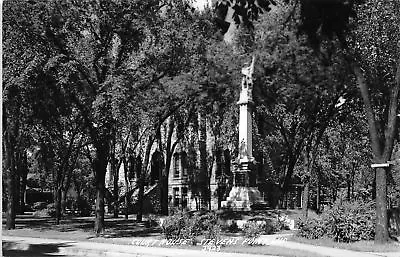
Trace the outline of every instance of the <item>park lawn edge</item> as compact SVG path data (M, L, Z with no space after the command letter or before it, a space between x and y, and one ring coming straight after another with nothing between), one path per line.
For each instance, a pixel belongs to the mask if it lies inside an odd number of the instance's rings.
M281 246L269 245L262 246L260 245L230 245L228 246L221 247L220 252L229 253L256 254L268 256L271 255L286 257L324 257L324 255L309 251L303 250L295 250ZM72 239L70 234L62 234L65 232L57 232L51 235L51 230L45 230L37 231L31 228L25 228L9 231L4 231L3 235L7 236L24 237L61 240L70 240ZM109 235L105 234L103 236L95 237L93 233L82 232L79 234L86 234L86 237L80 237L74 240L77 241L99 243L105 243L117 245L132 245L132 240L139 239L141 237L123 238L117 238L109 237ZM164 245L160 246L156 245L149 247L174 248L178 249L201 250L205 250L200 244L194 246L190 245ZM154 239L161 240L163 239L162 235L154 237Z
M350 250L360 252L400 252L400 243L393 240L387 244L379 245L374 244L374 241L360 241L352 243L334 242L331 238L309 239L300 237L298 236L294 235L288 238L289 241L306 244L320 246L336 248L341 249Z

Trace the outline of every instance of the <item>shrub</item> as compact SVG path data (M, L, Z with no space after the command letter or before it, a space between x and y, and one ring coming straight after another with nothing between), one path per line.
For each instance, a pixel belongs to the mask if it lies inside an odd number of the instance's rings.
M42 202L38 202L35 207L35 205L34 204L34 208L38 209L32 214L36 217L48 217L46 216L54 217L56 216L56 212L55 205L54 203L46 204L44 208L43 209L43 204Z
M373 240L375 233L375 210L374 203L370 202L354 201L350 202L346 202L342 204L336 204L326 212L330 219L326 222L331 224L331 228L330 235L335 241L342 242L353 242L363 240Z
M201 228L201 231L203 231L206 237L204 238L217 240L220 239L221 233L221 226L218 220L218 216L214 213L208 213L199 217L199 224Z
M202 234L203 230L203 227L201 223L200 217L197 215L192 216L192 217L188 215L187 218L186 222L186 226L182 233L183 234L183 238L191 240L193 245L197 244L196 243L196 237Z
M253 221L249 221L245 223L242 230L245 237L250 238L257 238L262 234L265 229L265 224L261 222Z
M318 239L323 237L328 234L328 228L325 223L327 221L320 217L316 217L318 218L300 219L298 222L298 226L299 230L297 234L298 236L303 237L309 239Z
M199 216L190 217L189 214L181 211L179 211L174 214L170 216L165 219L162 225L163 234L166 239L191 239L193 243L196 237L201 233L201 227L199 223Z
M281 230L282 225L280 221L278 219L274 219L268 218L262 216L258 216L251 219L247 222L256 222L260 228L261 232L261 234L272 234Z
M186 212L178 211L172 215L166 218L162 224L163 235L167 239L187 239L191 240L194 245L196 242L196 237L200 235L204 234L205 238L210 239L220 239L221 227L219 223L217 215L211 213L207 213L203 215L199 214L190 215Z
M276 231L285 230L290 230L293 220L290 220L287 215L279 213L278 213L276 222L275 220L274 222L274 226L276 230ZM294 228L293 226L292 230Z
M328 209L321 215L317 217L299 221L298 225L299 229L298 235L310 239L317 239L323 237L329 237L339 242L353 242L363 240L371 240L374 238L375 228L375 211L374 204L370 202L355 201L341 203L337 202L332 207Z
M162 227L163 233L166 239L177 239L181 237L181 232L183 229L186 223L185 219L187 218L183 215L184 214L178 213L167 217L164 221L162 225Z

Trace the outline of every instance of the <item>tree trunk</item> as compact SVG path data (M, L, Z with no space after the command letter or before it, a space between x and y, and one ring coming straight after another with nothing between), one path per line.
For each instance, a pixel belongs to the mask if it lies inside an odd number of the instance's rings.
M21 211L21 204L20 191L21 187L20 180L21 182L22 164L22 156L21 151L22 150L18 149L16 154L15 163L15 190L15 210L16 214L22 214Z
M129 197L127 192L126 191L125 198L125 213L124 213L125 215L124 216L125 220L128 220L129 212L128 214L129 208ZM129 184L127 183L125 183L126 188L128 188Z
M147 172L147 168L149 161L150 152L154 141L154 137L150 136L149 139L148 143L146 147L145 154L144 162L142 166L140 175L138 181L139 190L138 194L137 209L137 215L136 220L137 222L141 222L143 217L143 211L144 191L145 177Z
M387 122L384 137L381 137L376 126L375 114L369 95L367 82L361 69L357 63L349 56L347 56L349 62L357 79L357 84L360 90L364 105L365 114L366 114L369 127L369 132L373 156L373 161L378 164L387 163L391 157L396 133L396 124L398 105L398 96L400 85L400 60L398 60L396 73L395 77L396 81L390 93L389 108L388 107ZM382 168L377 168L375 172L376 180L376 220L375 243L384 243L388 242L389 238L387 222L387 188L386 169Z
M289 157L288 165L287 165L284 174L285 172L285 177L283 181L280 186L280 189L282 193L282 196L286 194L291 184L292 176L294 172L294 170L296 166L297 161L297 157L293 154L292 153Z
M167 168L169 172L170 164L171 166L172 153L170 154L167 153L166 163L165 168L164 168L159 181L160 188L161 210L161 214L164 215L168 215L169 210L168 209L168 175Z
M61 195L61 215L65 215L67 204L67 197L68 189L66 188L62 188Z
M199 177L201 205L200 208L207 208L208 206L207 202L209 193L208 187L209 181L207 171L208 173L207 166L207 153L206 142L207 138L206 129L206 123L205 112L201 106L198 115L198 133L199 155L199 173L200 171Z
M77 194L76 199L76 201L74 205L74 209L77 209L79 214L83 213L81 211L81 205L80 207L81 199L81 193L80 188L76 187L75 188Z
M308 209L309 193L310 179L311 175L310 171L310 167L311 159L313 158L309 158L309 153L308 151L307 153L305 149L303 153L304 171L304 175L305 177L304 182L304 186L302 208L302 215L304 219L307 219L308 215Z
M115 159L113 157L112 164L113 182L113 203L114 201L113 216L114 218L118 218L119 210L119 173L118 169L119 170L116 164L117 164Z
M15 229L15 217L16 205L15 207L16 193L15 187L16 181L15 158L14 154L15 152L15 141L13 136L9 134L11 132L6 132L4 143L5 157L5 167L7 179L7 193L8 199L7 199L6 222L6 229L8 230Z
M119 168L117 164L116 151L116 135L114 132L111 146L110 157L110 173L112 174L113 186L112 195L110 200L109 198L109 212L110 214L112 208L114 218L118 218L119 210L119 201L118 203L119 197L119 188L118 184L119 180Z
M26 187L27 183L28 165L27 156L26 151L24 151L23 158L22 163L23 161L21 176L20 194L21 210L21 214L23 214L25 209L26 201Z
M106 181L102 179L103 175L102 174L98 174L97 176L96 174L96 207L95 228L95 232L97 236L103 233L104 231L104 219L105 215L103 214L105 213L104 206L105 188L105 184L103 183Z
M19 172L20 172L18 167L16 172L15 179L15 206L16 214L22 214L22 209L20 193L21 189L21 184L20 182L21 180Z
M61 204L62 192L61 187L57 185L55 189L55 199L56 221L56 225L58 225L60 224L61 214Z
M379 243L385 243L389 240L387 216L387 194L386 173L386 169L382 168L378 168L376 171L376 211L378 216L379 212L379 218L377 217L376 222L375 241Z
M141 222L143 217L143 211L144 185L144 180L145 176L143 173L146 171L142 171L146 168L142 168L142 169L140 176L138 180L138 184L139 190L138 194L137 207L137 213L136 220L137 222Z
M10 169L8 169L7 180L7 195L8 197L7 202L6 223L6 229L8 230L15 229L15 183L15 176L14 172Z
M132 168L130 167L128 167L128 162L127 162L125 157L123 157L124 169L125 194L124 200L125 202L125 209L124 216L125 220L128 220L128 213L129 199L128 194L129 190L129 186L128 169Z
M96 233L96 237L105 232L104 231L105 225L104 219L105 215L104 201L105 195L105 177L107 169L107 159L108 149L104 142L104 146L97 147L96 151L96 155L94 161L94 165L96 193L96 212L94 232Z
M372 184L371 200L374 201L376 201L376 170L374 173L374 178Z
M63 216L65 215L67 206L68 204L68 192L71 186L71 184L74 168L76 164L78 156L78 152L73 158L72 163L69 167L69 165L66 166L65 171L68 171L66 175L65 183L63 183L62 187L62 191L61 212Z
M160 188L161 210L161 214L164 215L168 215L169 210L168 209L168 180L170 168L176 143L172 144L172 137L175 126L175 124L171 117L166 121L168 122L168 126L166 142L166 147L165 152L166 150L165 166L162 171L159 182Z
M308 209L309 191L309 181L308 181L306 182L305 182L303 194L302 203L302 215L304 219L307 219L308 217Z

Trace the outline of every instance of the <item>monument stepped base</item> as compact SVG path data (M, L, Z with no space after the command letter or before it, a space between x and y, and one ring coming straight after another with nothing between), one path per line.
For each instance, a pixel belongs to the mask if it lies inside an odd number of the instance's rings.
M228 197L226 201L221 201L221 208L226 209L240 211L248 211L252 210L251 206L255 205L267 205L262 198L258 188L254 187L234 186L231 190Z

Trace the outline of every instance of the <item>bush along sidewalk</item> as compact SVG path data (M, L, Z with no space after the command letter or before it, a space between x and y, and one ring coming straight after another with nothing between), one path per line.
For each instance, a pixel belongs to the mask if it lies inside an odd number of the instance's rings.
M163 221L161 225L163 234L166 239L181 239L190 240L194 246L196 245L198 236L202 236L206 239L209 239L217 241L221 238L221 225L219 221L218 216L214 213L210 212L202 215L197 213L191 215L187 212L179 211L174 214L168 217Z
M230 225L225 224L217 214L213 212L209 212L201 214L197 213L192 214L182 211L177 211L172 215L165 218L161 223L162 232L165 239L170 239L177 240L181 239L190 240L194 246L200 237L211 240L211 242L216 242L222 238L222 232L236 233L239 232L246 238L257 238L261 235L272 234L282 229L282 224L277 220L260 216L251 218L244 224L242 229L239 229L237 224L235 222L228 224Z
M297 235L309 239L330 238L337 242L343 242L348 243L363 240L373 240L375 235L375 206L373 202L367 202L356 200L357 201L345 202L337 202L331 207L326 210L320 215L314 218L302 219L299 220L298 225L299 230Z

